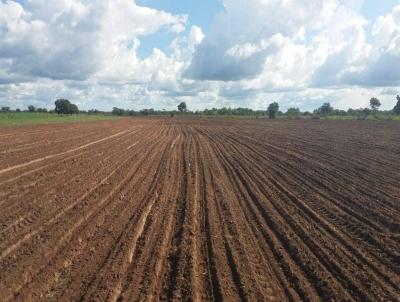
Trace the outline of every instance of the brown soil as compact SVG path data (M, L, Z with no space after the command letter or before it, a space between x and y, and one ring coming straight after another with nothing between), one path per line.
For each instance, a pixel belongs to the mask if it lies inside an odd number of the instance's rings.
M153 118L0 129L0 301L172 301L400 301L400 123L364 121L307 121L227 120L176 118Z

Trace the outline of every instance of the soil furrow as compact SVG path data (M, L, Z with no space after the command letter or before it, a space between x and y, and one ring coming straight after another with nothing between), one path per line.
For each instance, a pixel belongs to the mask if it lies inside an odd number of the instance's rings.
M169 117L126 118L111 121L2 128L0 135L0 301L7 301L355 301L400 301L400 157L400 123L390 122L305 120L227 119L213 119L179 116Z

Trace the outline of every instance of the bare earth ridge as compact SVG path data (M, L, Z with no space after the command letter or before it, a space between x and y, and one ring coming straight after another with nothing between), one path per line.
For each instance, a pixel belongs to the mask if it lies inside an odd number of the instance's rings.
M137 118L107 121L0 129L0 301L7 301L182 301L400 301L400 123L368 121L325 121L319 120L297 121L227 120L192 118Z

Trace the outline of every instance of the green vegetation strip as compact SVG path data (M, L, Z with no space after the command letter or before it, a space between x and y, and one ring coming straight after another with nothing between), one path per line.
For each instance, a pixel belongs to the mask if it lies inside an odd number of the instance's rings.
M25 112L9 112L5 113L0 113L0 127L21 125L40 124L54 123L77 122L94 121L103 120L113 119L117 118L113 116L99 115L76 114L70 115L61 115L49 113Z

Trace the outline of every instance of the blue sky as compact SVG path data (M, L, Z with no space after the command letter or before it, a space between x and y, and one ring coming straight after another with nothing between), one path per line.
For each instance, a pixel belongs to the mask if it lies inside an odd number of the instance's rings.
M137 4L154 8L170 12L176 14L184 14L188 15L188 25L196 25L202 28L204 33L209 33L213 20L218 13L223 10L222 4L217 0L201 0L203 1L195 0L138 0ZM170 51L169 46L175 35L166 31L162 31L141 39L141 45L139 49L139 55L143 58L149 55L155 47L165 50L166 52Z
M365 0L363 4L362 9L364 14L367 19L372 20L380 16L388 13L395 5L399 3L398 1L394 0Z
M185 100L191 109L227 106L263 109L272 101L279 101L282 109L297 107L310 110L317 104L328 101L341 109L365 107L372 96L379 97L385 109L392 109L396 94L400 94L400 71L397 67L400 60L400 0L290 0L284 1L258 0L58 0L24 1L0 0L0 105L23 107L29 104L50 108L57 97L69 98L85 109L94 108L107 110L115 106L134 109L148 107L172 109L180 102Z
M176 14L187 14L189 17L188 24L200 26L205 34L209 33L213 20L217 14L224 10L224 8L221 2L217 0L142 0L138 0L137 4L154 8L170 12ZM151 54L153 48L159 48L168 52L170 51L169 46L174 37L174 35L166 31L162 31L141 39L141 45L139 49L139 53L140 57L144 58ZM385 0L381 1L377 0L364 0L362 7L362 11L365 17L369 20L373 20L381 15L387 14L398 2L397 0Z
M173 13L174 14L187 14L189 17L189 24L201 26L204 31L207 32L209 31L211 24L214 18L217 13L223 10L223 6L221 2L217 0L201 0L203 1L195 0L141 0L137 1L138 5L146 6Z

